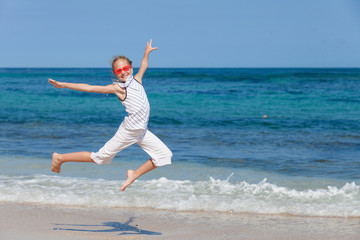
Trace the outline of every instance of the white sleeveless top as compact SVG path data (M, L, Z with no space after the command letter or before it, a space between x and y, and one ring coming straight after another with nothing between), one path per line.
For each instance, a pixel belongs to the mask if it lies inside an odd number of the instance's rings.
M126 91L125 100L121 101L124 106L126 111L129 115L124 118L124 120L121 125L130 130L143 130L147 129L150 113L150 106L144 87L131 75L126 81L125 83L118 83L120 87L124 87Z

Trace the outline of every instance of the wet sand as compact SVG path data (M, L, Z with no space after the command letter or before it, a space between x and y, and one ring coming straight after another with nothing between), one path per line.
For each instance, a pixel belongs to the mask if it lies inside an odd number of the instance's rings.
M63 240L102 239L172 239L176 240L187 239L207 240L212 239L300 239L360 239L360 218L331 218L270 215L241 214L196 212L177 212L146 209L122 208L86 208L45 205L28 205L8 203L0 203L0 239L12 239L16 240L25 239L36 240L59 239Z

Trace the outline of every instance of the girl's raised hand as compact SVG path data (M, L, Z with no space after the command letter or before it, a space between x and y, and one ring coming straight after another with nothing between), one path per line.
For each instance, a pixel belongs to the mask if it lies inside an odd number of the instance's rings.
M58 82L52 79L48 79L48 82L55 86L55 88L63 88L62 83L60 82Z
M153 50L157 50L158 48L159 47L154 47L150 46L152 45L152 40L151 38L149 43L148 41L146 47L145 52L149 53L153 51Z

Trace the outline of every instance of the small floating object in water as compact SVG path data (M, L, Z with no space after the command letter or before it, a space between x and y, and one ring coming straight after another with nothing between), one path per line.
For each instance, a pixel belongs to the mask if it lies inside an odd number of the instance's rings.
M268 116L267 115L263 115L263 118L267 118Z

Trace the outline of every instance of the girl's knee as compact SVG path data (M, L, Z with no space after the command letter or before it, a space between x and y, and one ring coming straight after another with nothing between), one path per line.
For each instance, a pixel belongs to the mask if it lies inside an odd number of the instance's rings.
M164 149L162 154L162 158L166 159L166 160L171 162L171 160L173 156L173 154L171 150L167 148L165 149Z
M110 164L115 156L116 155L101 153L100 151L96 153L91 153L91 158L95 163L99 165Z
M172 151L170 150L169 149L167 155L170 160L172 159L173 155Z
M172 163L172 160L171 162L173 155L173 154L171 150L168 149L162 153L160 158L155 160L155 161L153 160L154 163L156 167L167 165Z

